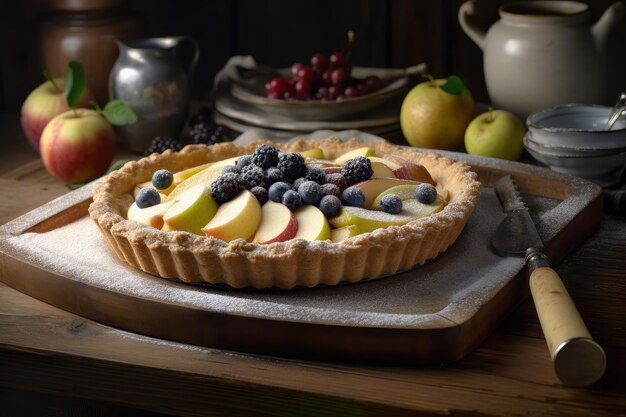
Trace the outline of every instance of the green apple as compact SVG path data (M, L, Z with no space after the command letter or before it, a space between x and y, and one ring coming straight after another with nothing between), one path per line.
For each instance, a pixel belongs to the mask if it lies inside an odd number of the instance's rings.
M158 229L162 228L164 224L163 217L165 213L176 201L168 201L156 205L144 208L139 208L135 202L130 206L127 212L127 216L128 220L136 221Z
M359 229L356 225L348 225L335 229L331 229L331 241L337 243L342 241L350 237L356 236L361 233Z
M293 212L298 222L298 230L293 239L303 239L311 241L318 240L325 240L330 239L331 235L330 226L324 214L317 207L310 205L304 205Z
M325 160L325 154L322 148L313 148L312 149L306 150L298 153L302 156L306 159L306 158L310 158L320 160Z
M233 199L219 206L218 210L213 217L202 229L204 234L215 237L227 242L240 238L247 240L252 238L255 234L261 222L262 216L262 209L257 199L250 191L244 190Z
M523 138L526 132L526 129L522 121L514 114L504 110L497 110L489 109L489 111L477 116L468 126L465 133L465 145L466 149L469 154L510 160L518 160L523 151Z
M447 79L434 79L418 84L407 94L403 101L400 113L400 121L403 134L409 144L417 147L456 150L460 148L463 144L465 130L474 116L474 102L471 94L458 77L452 76Z
M385 228L391 226L398 226L403 225L413 220L430 215L439 211L444 207L445 203L442 199L439 204L434 203L429 205L421 203L415 199L404 200L402 211L398 214L391 214L380 211L370 210L349 206L344 206L338 215L329 219L330 224L335 228L339 228L351 225L356 225L361 233L370 232L380 228Z
M295 216L285 205L269 200L262 207L262 220L255 234L253 241L263 244L267 244L275 242L282 242L293 238L296 234L298 230L298 222Z
M364 208L369 209L378 195L389 188L399 185L406 184L416 186L420 183L416 181L396 178L373 178L353 185L350 187L355 187L360 189L365 197Z
M175 199L178 195L199 184L209 187L220 175L225 165L212 164L206 168L196 173L179 183L168 195L168 199Z
M369 157L370 156L376 156L376 153L374 149L367 147L360 147L347 152L341 155L334 160L334 164L342 165L349 160L359 156Z
M185 231L200 235L204 234L201 229L215 216L218 206L212 196L209 188L202 184L198 184L177 196L177 201L164 213L163 220L170 230L176 230Z

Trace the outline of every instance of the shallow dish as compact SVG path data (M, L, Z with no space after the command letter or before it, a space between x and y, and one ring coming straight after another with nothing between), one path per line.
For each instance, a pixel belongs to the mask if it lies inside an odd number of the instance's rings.
M555 171L577 176L590 180L604 187L608 187L619 183L626 164L626 148L612 150L602 149L569 148L560 146L545 146L535 142L528 133L524 138L524 146L532 156L540 162L548 166Z
M392 69L361 67L354 67L351 74L355 77L362 78L372 75L380 77L383 82L383 87L376 92L353 98L333 101L313 100L308 101L300 100L287 100L271 99L266 97L264 85L272 76L289 76L290 72L289 68L278 69L273 72L265 70L251 73L250 77L242 77L232 83L231 90L232 95L243 102L261 107L267 111L299 120L316 121L337 120L376 108L397 95L407 92L412 85L411 79L425 72L427 67L423 64L403 69Z
M614 149L626 147L626 122L622 119L617 122L609 132L604 129L613 110L612 107L593 105L568 104L547 109L534 113L527 118L528 135L535 143L545 146L558 146L572 148Z

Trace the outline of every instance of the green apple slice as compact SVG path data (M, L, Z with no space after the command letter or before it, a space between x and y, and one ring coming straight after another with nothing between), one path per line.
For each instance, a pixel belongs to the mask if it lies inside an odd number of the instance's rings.
M247 240L252 238L260 225L262 217L262 209L256 198L250 191L244 190L233 199L219 206L218 210L213 217L202 229L204 234L218 238L228 242L238 238L246 239Z
M336 243L340 242L350 237L356 236L361 233L359 229L356 225L349 225L335 229L331 229L331 240Z
M354 158L358 156L362 156L366 157L375 156L376 154L375 150L371 148L367 147L362 147L347 152L341 155L333 161L337 164L342 165L349 160Z
M185 231L199 235L203 235L202 229L213 217L218 209L218 205L213 198L209 189L204 184L197 184L186 191L178 195L177 200L164 214L163 219L169 230L176 230Z
M338 228L353 225L357 226L361 233L370 232L380 228L403 225L413 220L433 214L439 211L444 207L445 203L435 204L435 203L428 205L421 203L415 199L403 200L403 210L398 214L391 214L380 211L370 210L349 206L344 206L338 215L330 219L329 222L333 227Z
M357 187L362 191L365 197L364 208L370 208L380 193L392 187L399 185L410 185L417 186L420 182L411 180L395 178L374 178L355 184L351 187Z
M319 160L325 160L325 155L323 149L319 148L314 148L312 149L306 150L298 153L303 157L306 159L307 158L311 158Z
M158 229L161 229L164 223L163 217L165 213L176 201L167 201L156 205L144 208L139 208L135 202L130 206L127 212L127 219L130 220L139 222Z
M329 224L324 214L317 207L310 205L304 205L293 212L298 222L298 230L293 239L297 239L299 238L311 241L318 240L325 240L330 239L331 233Z
M395 194L399 196L401 200L415 199L415 195L416 185L410 184L404 184L398 185L385 190L378 195L372 204L371 209L374 210L380 210L380 202L385 195L391 194Z
M224 166L221 165L214 164L191 176L176 186L168 195L168 200L175 199L179 195L199 184L209 187L214 180L220 175Z

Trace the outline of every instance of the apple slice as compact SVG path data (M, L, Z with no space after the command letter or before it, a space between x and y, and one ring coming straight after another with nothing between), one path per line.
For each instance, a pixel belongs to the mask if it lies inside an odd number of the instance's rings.
M315 148L307 150L300 152L299 152L302 157L307 158L311 158L321 160L325 160L325 155L323 149L319 148Z
M373 176L378 177L382 177L383 175L377 175L377 167L382 165L386 168L379 168L379 169L392 171L393 175L384 175L402 179L411 179L405 167L398 163L387 159L373 156L375 157L367 157L371 161L374 172Z
M267 244L275 242L281 242L291 239L296 235L298 228L298 222L295 216L285 205L269 200L262 207L262 218L261 223L255 234L253 241L263 244Z
M170 230L177 230L190 232L195 234L202 235L202 227L208 223L213 217L218 209L218 205L213 198L209 189L204 184L197 184L186 191L178 195L177 200L164 214L163 219Z
M340 242L350 237L356 236L361 233L356 225L348 225L335 229L331 229L331 240L336 243Z
M362 191L365 197L365 202L363 207L367 209L370 208L378 195L389 188L399 185L407 184L417 186L419 182L410 180L394 178L371 178L371 179L352 185L352 187L357 187Z
M331 234L329 224L324 214L317 207L310 205L304 205L293 212L298 222L298 230L294 238L295 239L301 238L309 241L330 239Z
M403 210L398 214L391 214L380 211L369 210L361 208L348 206L343 207L338 215L328 220L334 228L339 228L351 225L356 225L361 233L370 232L377 229L396 225L397 226L403 225L413 220L430 215L439 211L444 207L445 202L435 203L428 205L421 203L415 199L403 200Z
M404 178L421 182L426 182L436 186L436 183L428 171L423 165L415 163L411 161L393 154L384 155L384 159L394 162L400 165L404 168L406 177Z
M184 180L201 171L213 164L214 163L207 163L180 171L173 174L173 180L171 185L167 188L162 190L158 190L159 193L166 196L170 194L173 189ZM137 194L142 188L147 187L155 188L150 180L136 185L134 191L135 199ZM166 199L162 198L162 202Z
M149 207L143 208L139 208L135 202L130 206L127 212L127 219L139 222L158 229L162 229L164 222L163 217L165 213L176 201L168 201Z
M354 158L358 156L362 156L366 157L375 156L376 154L375 150L371 148L367 147L362 147L347 152L341 155L334 160L335 164L342 165L349 160Z
M386 164L382 158L374 157L369 157L373 173L371 178L398 178L388 164Z
M207 187L210 187L211 183L220 175L224 166L216 164L211 165L203 170L191 176L176 186L168 195L168 200L175 199L178 195L183 193L196 185L201 184Z
M235 239L240 238L247 240L254 236L261 222L262 214L262 209L256 198L250 191L244 190L233 199L221 205L213 217L202 229L204 234L218 238L228 242Z

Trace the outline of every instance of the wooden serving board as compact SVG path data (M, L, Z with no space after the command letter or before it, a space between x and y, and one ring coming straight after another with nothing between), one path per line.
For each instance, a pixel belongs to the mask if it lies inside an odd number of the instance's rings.
M426 265L392 276L356 284L291 291L246 291L187 284L166 280L137 271L116 258L87 214L91 199L88 186L61 197L0 227L0 280L23 293L87 318L122 329L159 338L197 345L263 354L356 361L447 362L460 359L486 338L529 292L524 261L520 258L498 256L491 250L490 239L504 215L491 187L500 176L512 173L526 197L551 261L555 265L598 227L602 214L601 189L592 183L545 169L518 163L474 157L464 154L444 153L468 162L478 174L484 188L480 201L459 239L448 251Z

